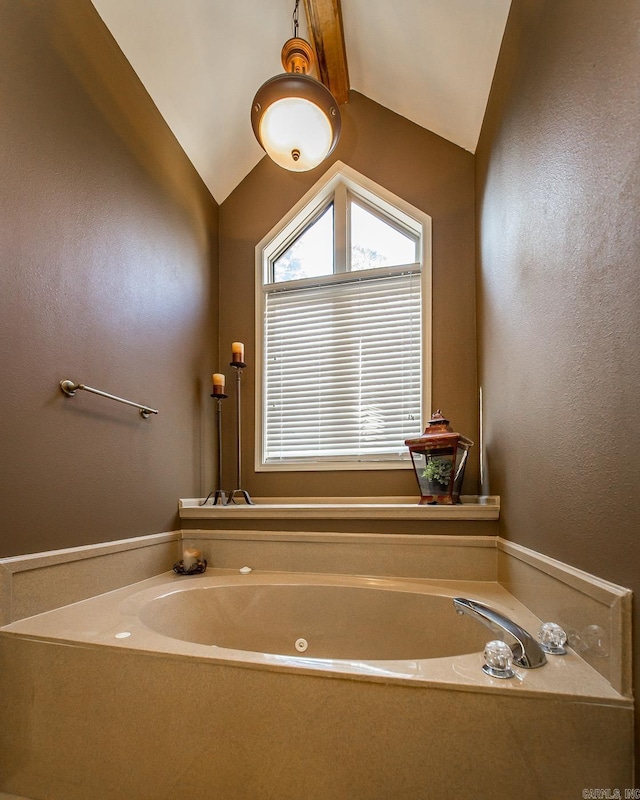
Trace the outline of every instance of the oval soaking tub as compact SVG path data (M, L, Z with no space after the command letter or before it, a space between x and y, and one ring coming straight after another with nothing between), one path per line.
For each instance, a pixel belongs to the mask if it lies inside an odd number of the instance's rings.
M167 592L143 602L137 613L142 623L153 631L174 639L234 650L293 656L304 653L305 658L364 660L408 660L437 658L481 651L490 634L485 628L469 618L459 619L454 612L452 598L429 586L403 585L395 581L361 578L324 576L319 583L317 576L291 577L283 576L273 577L252 575L191 582L182 586L171 585Z

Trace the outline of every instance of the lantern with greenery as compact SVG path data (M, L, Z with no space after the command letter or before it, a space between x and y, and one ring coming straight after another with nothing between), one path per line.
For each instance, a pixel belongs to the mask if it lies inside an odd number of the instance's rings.
M410 452L421 496L419 504L455 504L460 502L460 495L468 453L473 442L450 428L449 422L438 409L432 416L423 435L413 439L404 440Z

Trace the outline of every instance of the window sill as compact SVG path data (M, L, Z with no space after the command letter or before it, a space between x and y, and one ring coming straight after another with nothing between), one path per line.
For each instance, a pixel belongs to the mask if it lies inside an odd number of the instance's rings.
M292 498L252 498L255 505L211 505L211 500L206 506L200 505L205 498L180 499L179 504L179 515L181 519L358 519L415 520L495 520L499 518L500 498L496 496L481 497L465 496L461 505L418 505L415 498L396 497Z

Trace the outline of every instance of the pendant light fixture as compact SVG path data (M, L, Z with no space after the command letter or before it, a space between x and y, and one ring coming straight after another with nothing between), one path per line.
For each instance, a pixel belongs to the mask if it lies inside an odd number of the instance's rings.
M287 170L301 172L310 170L319 165L335 148L340 135L341 121L338 104L329 90L320 82L308 74L312 67L314 55L311 45L305 40L298 37L298 12L299 0L296 0L293 16L295 36L284 43L281 56L283 66L286 72L269 79L260 87L253 101L251 115L253 131L259 143L274 162Z

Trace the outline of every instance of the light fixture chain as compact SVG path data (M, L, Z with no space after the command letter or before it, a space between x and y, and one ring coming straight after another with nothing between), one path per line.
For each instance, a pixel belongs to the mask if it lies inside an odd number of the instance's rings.
M299 25L298 20L299 0L296 0L294 9L293 14L294 38L298 38L298 29Z

